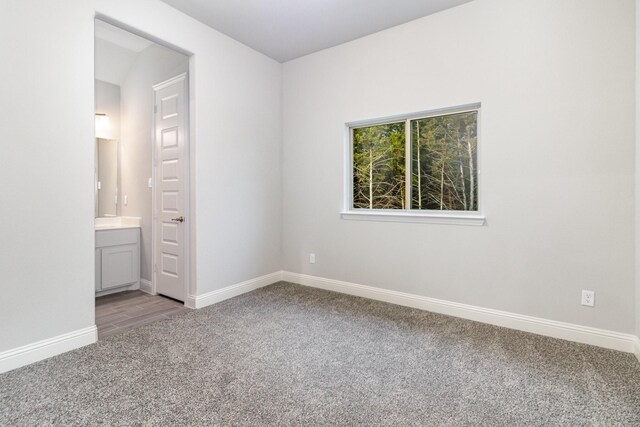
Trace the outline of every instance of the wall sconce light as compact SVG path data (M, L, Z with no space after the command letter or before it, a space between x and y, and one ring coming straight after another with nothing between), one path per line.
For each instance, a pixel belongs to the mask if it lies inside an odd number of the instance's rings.
M110 139L110 132L111 128L109 118L106 113L95 113L95 134L96 138Z

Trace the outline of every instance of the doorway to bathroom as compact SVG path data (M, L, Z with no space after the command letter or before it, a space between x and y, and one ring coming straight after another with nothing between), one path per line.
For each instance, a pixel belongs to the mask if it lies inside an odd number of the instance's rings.
M184 303L188 297L190 220L189 203L189 56L100 20L95 20L95 108L96 129L95 150L95 205L96 321L99 339L185 311Z

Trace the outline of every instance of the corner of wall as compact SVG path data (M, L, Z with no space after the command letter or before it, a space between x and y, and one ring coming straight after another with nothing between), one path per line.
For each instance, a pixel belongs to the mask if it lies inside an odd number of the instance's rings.
M280 136L279 147L279 165L278 163L280 182L280 221L279 228L280 232L279 251L279 260L280 270L284 270L284 213L285 199L284 176L284 64L280 62L279 67L280 76L279 105L279 132Z
M635 333L640 338L640 236L640 24L640 0L635 0L635 11L635 43L636 41L635 50L636 55L635 62L635 159L635 224L635 327ZM636 355L640 361L640 341L636 341Z

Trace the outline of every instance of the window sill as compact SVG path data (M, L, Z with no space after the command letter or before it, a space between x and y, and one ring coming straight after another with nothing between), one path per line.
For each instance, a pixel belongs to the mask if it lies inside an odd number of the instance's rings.
M470 226L482 226L486 224L486 220L485 216L475 213L471 214L463 213L424 213L401 211L402 212L353 210L351 211L344 211L340 213L342 219L347 220L373 221L384 222L428 223L433 224L465 225Z

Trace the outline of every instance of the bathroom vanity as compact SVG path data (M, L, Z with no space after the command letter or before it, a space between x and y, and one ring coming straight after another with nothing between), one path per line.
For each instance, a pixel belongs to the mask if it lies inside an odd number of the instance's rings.
M95 286L96 296L127 290L139 289L140 281L140 218L128 217L109 217L105 218L96 218L95 229Z

